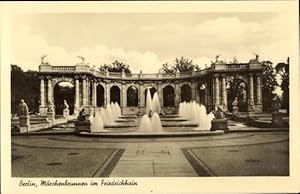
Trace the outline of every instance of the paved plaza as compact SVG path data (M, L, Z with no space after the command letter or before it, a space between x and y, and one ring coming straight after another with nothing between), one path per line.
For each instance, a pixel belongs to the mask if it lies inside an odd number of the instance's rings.
M280 131L269 132L251 132L229 133L223 135L209 136L187 137L157 138L117 138L87 137L70 135L42 135L20 136L12 136L12 176L15 177L187 177L210 176L289 176L289 132Z

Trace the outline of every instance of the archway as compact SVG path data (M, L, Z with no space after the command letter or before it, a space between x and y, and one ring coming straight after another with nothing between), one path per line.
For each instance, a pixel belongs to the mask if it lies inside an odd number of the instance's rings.
M97 107L105 106L104 105L104 88L103 86L99 84L98 86L97 84Z
M187 84L186 84L182 86L181 89L181 102L190 102L191 100L192 95L191 94L191 87Z
M247 85L244 80L238 79L234 79L230 81L227 86L227 99L228 109L231 113L232 109L232 104L235 98L236 96L238 100L238 108L239 112L246 112L248 108L248 98L247 89Z
M70 115L74 113L74 102L75 88L72 83L68 82L58 82L54 87L54 99L55 111L56 115L63 115L64 104L64 100L66 100L69 106Z
M127 106L138 106L138 89L134 86L130 86L127 90Z
M155 92L157 91L155 87L149 87L150 92L151 96L152 99L153 97ZM145 102L146 102L147 93L147 89L146 88L144 93L145 99L144 103Z
M163 93L163 105L164 107L168 107L175 106L174 97L175 99L174 88L171 86L166 86L165 88L164 86Z
M111 86L110 93L110 102L116 102L120 105L121 105L120 102L120 90L118 86L113 86L112 88Z

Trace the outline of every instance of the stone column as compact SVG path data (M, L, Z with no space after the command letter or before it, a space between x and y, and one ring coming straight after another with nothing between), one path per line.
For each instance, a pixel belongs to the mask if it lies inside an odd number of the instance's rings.
M44 81L44 77L41 76L40 79L40 103L41 107L44 107L45 105L45 88Z
M106 98L106 105L110 103L110 83L106 83L106 95L107 93Z
M253 80L253 75L251 72L249 75L249 92L248 107L248 112L254 112L254 95Z
M92 105L93 107L97 107L97 83L95 79L93 82L92 98Z
M253 101L254 97L254 93L253 82L253 74L250 73L249 76L249 96Z
M74 110L74 114L77 115L79 111L80 106L80 102L79 91L80 93L79 88L79 76L76 76L74 77L75 81L75 101Z
M52 81L51 76L49 76L47 77L48 83L48 103L49 101L53 102L53 92Z
M179 106L180 101L181 91L180 86L178 81L176 81L175 84L175 89L174 87L175 91L174 90L175 94L175 103L174 101L175 105L177 111L177 107Z
M217 110L217 108L220 104L219 97L219 76L217 73L215 76L215 110Z
M143 89L142 82L139 82L139 90L138 88L139 92L139 95L138 106L140 109L144 106L143 101L144 97L143 96L144 94Z
M121 99L121 107L127 107L127 97L126 99L127 95L127 92L125 87L125 83L122 83L121 90L120 99L121 97L120 101Z
M256 104L256 112L262 112L262 87L261 78L261 74L256 74L256 85L257 83L256 90L256 97L257 95Z
M40 102L39 111L40 115L46 115L47 113L47 107L45 101L45 86L44 77L42 76L40 76Z
M195 100L193 101L197 101L196 96L196 82L192 81L191 86L191 93L192 101Z
M227 96L226 81L226 76L224 73L222 76L222 97L223 111L227 111Z
M87 80L85 79L87 79L84 75L82 78L82 93L83 95L82 100L83 106L86 106L87 104Z
M260 75L257 75L257 89L256 87L257 91L257 104L262 104L262 93L261 92L262 88L261 79Z

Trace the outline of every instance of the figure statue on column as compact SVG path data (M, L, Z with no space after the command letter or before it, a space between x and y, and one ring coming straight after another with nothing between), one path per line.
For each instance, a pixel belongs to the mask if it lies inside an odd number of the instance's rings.
M254 102L252 98L250 96L248 104L248 113L251 113L255 111L254 108Z
M21 133L28 132L30 129L30 121L29 110L27 105L23 99L21 99L21 101L19 105L19 123L20 131Z
M232 112L233 114L238 113L238 99L239 98L235 97L233 102L232 105Z
M29 110L27 105L23 99L21 99L21 101L19 105L19 116L28 116L29 114Z
M52 112L50 113L54 112L54 104L50 99L48 102L48 112Z
M66 100L64 100L64 107L63 114L64 118L68 120L69 118L69 105L68 105Z

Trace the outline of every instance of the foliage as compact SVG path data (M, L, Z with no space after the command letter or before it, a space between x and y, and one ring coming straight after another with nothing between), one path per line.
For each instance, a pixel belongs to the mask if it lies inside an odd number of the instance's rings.
M272 99L277 95L273 93L277 85L278 85L276 81L276 73L271 61L262 61L261 64L263 68L262 73L262 88L263 106L264 111L271 111L272 109Z
M39 82L38 73L35 71L30 71L24 72L19 66L15 65L11 65L11 113L14 114L18 112L18 107L21 99L24 99L28 106L30 112L36 112L38 111L39 103Z
M282 82L281 82L280 86L283 92L282 95L282 108L286 108L289 113L289 58L287 63L278 63L275 68L277 73L281 76L281 78Z
M129 65L125 64L122 62L120 62L116 60L117 61L115 61L111 64L105 64L100 66L99 69L101 71L105 71L106 69L110 72L122 72L123 68L126 74L127 73L131 73L131 71Z
M184 72L188 72L201 70L197 64L194 64L192 59L188 59L188 58L181 57L181 58L178 59L178 58L175 59L175 63L171 65L167 63L162 64L162 71L166 73Z

